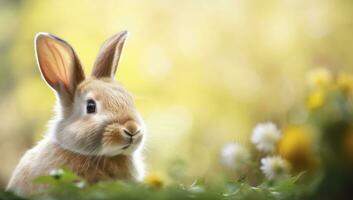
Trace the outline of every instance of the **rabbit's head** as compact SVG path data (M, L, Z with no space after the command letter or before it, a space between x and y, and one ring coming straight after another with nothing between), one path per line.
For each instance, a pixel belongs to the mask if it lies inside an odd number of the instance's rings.
M47 33L38 33L35 39L35 47L38 65L43 78L51 88L55 91L58 101L58 115L50 135L53 140L64 148L85 155L99 155L112 156L120 154L130 155L141 147L144 137L145 131L143 122L134 105L133 98L123 86L114 80L114 78L125 41L128 33L124 31L113 36L104 42L98 54L91 77L85 78L84 72L80 62L73 48L65 41L57 37Z

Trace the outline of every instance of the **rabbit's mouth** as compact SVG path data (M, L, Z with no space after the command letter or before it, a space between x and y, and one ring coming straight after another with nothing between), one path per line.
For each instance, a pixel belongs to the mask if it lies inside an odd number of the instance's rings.
M122 149L125 150L129 148L134 142L135 141L131 138L130 137L129 143L123 146Z
M122 149L125 150L132 146L138 145L141 141L142 139L142 135L138 135L140 136L130 138L129 143L123 146Z

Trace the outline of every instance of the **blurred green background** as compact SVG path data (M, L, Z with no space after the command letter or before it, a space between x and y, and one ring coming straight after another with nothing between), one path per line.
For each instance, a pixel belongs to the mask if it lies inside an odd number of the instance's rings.
M145 156L148 170L156 172L167 178L173 176L185 181L198 177L211 177L221 171L218 155L220 147L225 143L236 141L245 144L249 143L248 137L257 121L272 120L279 123L286 121L292 107L302 100L305 93L305 74L308 69L322 66L335 71L352 71L353 61L353 2L349 0L223 0L167 1L163 0L137 1L49 0L45 1L35 0L0 0L0 186L5 186L13 170L23 153L37 142L46 131L46 124L53 114L54 95L41 78L35 62L33 43L33 38L37 32L50 32L68 41L76 50L88 74L89 73L101 43L108 37L121 30L128 30L130 34L116 78L124 84L135 96L137 106L145 120L149 133L145 150Z

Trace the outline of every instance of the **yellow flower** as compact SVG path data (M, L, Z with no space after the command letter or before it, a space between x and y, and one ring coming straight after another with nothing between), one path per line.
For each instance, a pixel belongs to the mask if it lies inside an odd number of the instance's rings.
M311 70L310 70L307 75L307 79L310 86L314 88L320 88L329 86L333 81L333 77L331 72L328 69L324 68L316 68Z
M352 92L353 90L353 75L351 74L340 73L340 75L339 73L337 77L337 81L336 83L339 89L341 89L343 92L348 93Z
M145 182L149 185L153 187L159 188L163 186L163 182L161 176L155 172L152 172L148 174L145 178Z
M325 92L322 90L314 90L316 91L312 91L311 93L308 97L306 103L307 108L312 109L316 109L324 105L326 97Z
M313 134L312 136L313 131L309 127L301 126L290 126L285 128L283 136L278 145L278 150L280 155L285 159L289 161L295 171L299 171L308 170L312 168L314 163L313 140Z

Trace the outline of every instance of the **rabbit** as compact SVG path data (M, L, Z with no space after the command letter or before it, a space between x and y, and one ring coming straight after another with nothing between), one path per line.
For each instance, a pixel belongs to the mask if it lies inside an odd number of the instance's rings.
M38 66L42 77L55 93L57 98L56 115L49 125L48 131L37 145L26 152L15 169L8 184L7 189L26 196L45 189L47 187L32 182L36 177L49 174L54 169L65 167L84 179L89 183L93 183L103 180L117 180L142 181L144 174L144 165L141 150L143 145L146 132L144 123L134 104L133 98L127 90L120 84L114 78L128 33L127 31L123 31L106 40L99 51L98 56L94 64L91 76L86 78L78 56L70 45L65 41L49 33L38 33L35 38L35 52Z

